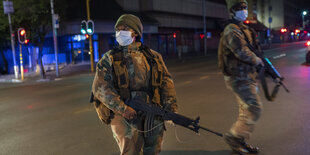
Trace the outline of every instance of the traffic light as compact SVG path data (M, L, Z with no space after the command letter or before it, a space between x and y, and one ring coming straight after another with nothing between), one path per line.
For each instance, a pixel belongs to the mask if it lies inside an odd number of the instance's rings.
M92 20L88 20L90 21L87 21L87 34L92 35L94 32L94 22Z
M29 39L26 39L25 42L25 44L28 44L29 43Z
M173 38L176 38L176 33L173 33Z
M202 40L205 36L204 34L203 34L201 34L199 35Z
M18 31L18 40L20 44L23 44L27 41L28 44L27 38L26 40L26 32L24 28L19 28Z
M88 20L88 21L83 20L81 23L81 33L85 35L86 34L92 35L94 32L94 22L92 20Z
M86 33L87 27L87 23L84 19L81 23L81 30L80 30L82 34L86 34L87 32Z

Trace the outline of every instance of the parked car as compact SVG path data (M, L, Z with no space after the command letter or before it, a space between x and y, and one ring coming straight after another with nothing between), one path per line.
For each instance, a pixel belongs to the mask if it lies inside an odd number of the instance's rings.
M310 40L306 42L306 47L307 45L306 52L306 63L309 63L310 65Z

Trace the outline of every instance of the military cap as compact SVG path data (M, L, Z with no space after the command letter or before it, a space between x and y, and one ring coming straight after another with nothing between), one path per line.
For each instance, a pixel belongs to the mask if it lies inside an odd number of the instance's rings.
M125 25L131 28L142 38L143 28L142 24L140 20L137 16L130 14L124 14L120 16L117 21L115 25L115 30L117 26L121 25Z

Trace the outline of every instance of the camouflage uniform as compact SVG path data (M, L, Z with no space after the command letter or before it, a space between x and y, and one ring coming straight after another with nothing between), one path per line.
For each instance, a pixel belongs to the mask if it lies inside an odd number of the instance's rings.
M259 59L247 46L247 43L245 39L245 34L252 45L253 44L255 47L256 40L253 39L252 35L253 35L249 28L241 22L235 21L226 26L222 35L220 42L218 54L219 62L219 66L223 72L225 81L227 88L233 91L235 96L236 96L239 107L239 115L237 121L235 122L230 130L230 134L231 134L235 137L241 138L248 139L253 131L254 127L260 116L262 108L262 104L259 97L258 92L258 86L256 80L256 76L257 74L255 66L258 63ZM242 29L244 33L240 30Z
M111 124L111 127L114 137L118 144L122 155L150 154L157 154L160 152L163 139L163 135L164 129L163 120L159 118L155 118L154 125L163 124L153 130L151 136L147 136L143 133L137 130L144 130L143 125L145 117L145 113L137 112L137 117L131 120L128 120L122 117L122 114L127 107L115 87L115 82L112 64L113 64L113 60L112 51L105 53L102 59L98 62L95 76L92 88L95 98L101 102L95 105L98 115L100 119ZM144 89L150 88L151 73L150 66L146 58L139 48L141 44L139 41L128 46L122 47L123 61L126 65L128 71L130 92L131 94L131 98L140 98L148 103L150 102L149 95ZM160 54L152 50L150 51L161 61L159 62L163 67L163 82L160 90L161 106L166 109L173 111L177 111L176 99L176 95L172 78L166 67ZM111 116L112 112L114 116L109 123L106 116Z

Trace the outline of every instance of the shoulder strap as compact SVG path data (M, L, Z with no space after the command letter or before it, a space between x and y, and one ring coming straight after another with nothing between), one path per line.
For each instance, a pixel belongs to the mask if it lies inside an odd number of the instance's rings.
M153 103L155 103L159 105L161 105L160 96L160 88L162 87L163 75L163 67L159 59L156 55L152 53L150 49L146 46L145 45L141 45L140 47L140 51L143 53L147 60L150 66L151 76L151 78L149 82L149 86L152 86L149 93Z

